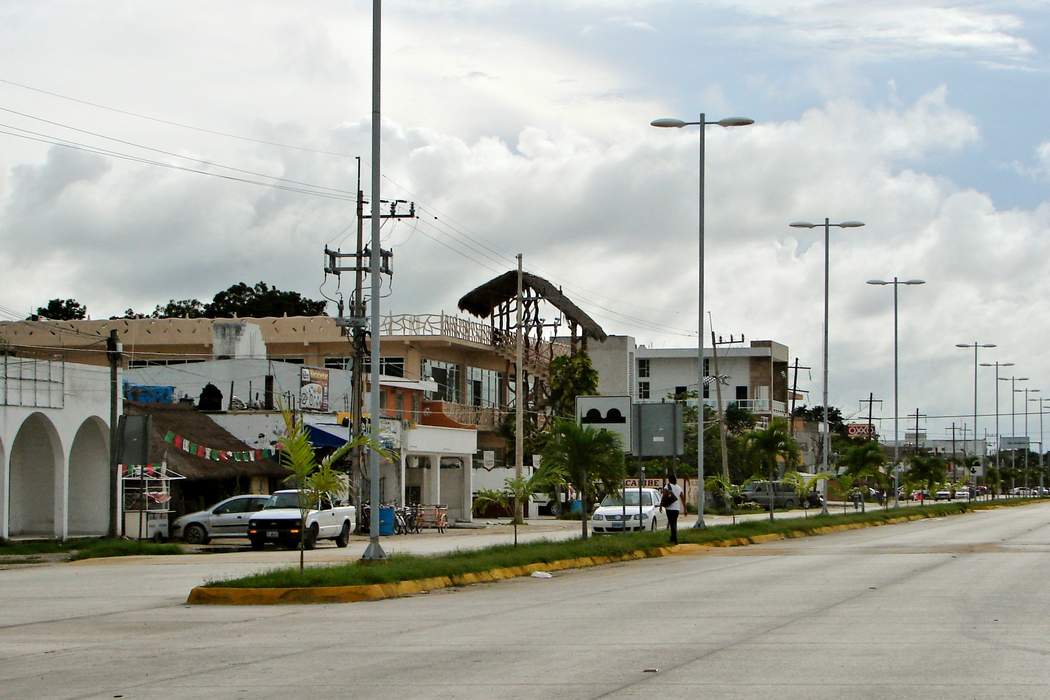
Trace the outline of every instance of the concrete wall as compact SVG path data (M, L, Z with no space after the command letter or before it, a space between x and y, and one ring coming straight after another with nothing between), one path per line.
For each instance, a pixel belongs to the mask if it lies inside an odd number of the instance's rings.
M630 336L609 336L606 341L600 343L596 341L589 342L587 351L594 367L599 374L598 394L609 396L624 395L636 396L636 381L632 381L635 371L635 356L636 348L634 339Z
M48 407L17 405L16 395L7 395L7 405L0 405L0 537L23 536L62 537L85 534L104 534L108 526L110 509L116 507L115 494L109 493L109 431L107 418L109 413L109 369L66 362L60 380L50 381L45 393L59 392L61 400ZM122 410L118 396L118 413Z

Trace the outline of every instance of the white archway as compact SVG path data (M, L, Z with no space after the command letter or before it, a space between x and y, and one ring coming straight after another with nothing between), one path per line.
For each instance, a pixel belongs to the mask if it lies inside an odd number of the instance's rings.
M104 535L108 532L111 503L109 472L109 438L105 422L100 418L93 416L84 421L78 430L69 451L68 518L68 535Z
M56 521L56 511L63 505L55 495L60 493L59 484L64 482L63 473L64 459L59 435L52 422L44 414L37 412L25 419L18 431L11 446L8 496L9 530L11 536L36 535L50 537L62 534L59 528L63 524Z

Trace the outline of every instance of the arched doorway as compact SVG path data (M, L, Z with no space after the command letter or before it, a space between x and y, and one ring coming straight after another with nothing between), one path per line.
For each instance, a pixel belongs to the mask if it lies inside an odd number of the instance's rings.
M104 535L108 532L111 503L110 491L108 434L105 423L99 417L90 417L82 424L76 434L69 452L68 521L68 531L70 535Z
M26 535L38 535L50 537L56 535L55 518L56 477L61 473L62 450L57 431L49 419L41 413L34 413L23 422L11 445L10 462L10 477L8 498L9 512L9 526L11 536Z

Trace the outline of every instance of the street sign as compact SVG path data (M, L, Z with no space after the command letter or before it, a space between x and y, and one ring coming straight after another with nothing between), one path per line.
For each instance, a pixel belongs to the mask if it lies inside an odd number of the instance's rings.
M1006 436L1000 438L1002 450L1021 450L1026 449L1029 445L1029 438L1024 436L1014 437L1004 437Z
M632 405L630 396L577 396L576 401L576 418L579 425L587 426L617 434L621 437L624 451L630 453L632 449Z
M684 412L681 404L676 402L668 403L638 403L633 406L633 434L635 442L632 452L636 457L667 457L681 455L684 451Z

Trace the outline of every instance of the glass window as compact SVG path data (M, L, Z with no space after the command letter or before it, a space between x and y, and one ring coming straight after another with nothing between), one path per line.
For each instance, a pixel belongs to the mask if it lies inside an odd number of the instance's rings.
M501 390L503 379L502 374L494 370L474 367L467 367L467 405L479 407L498 407L500 403Z
M426 359L422 359L421 379L434 381L437 385L436 391L426 391L426 399L439 400L455 403L461 403L459 392L459 381L460 367L454 363Z
M405 362L403 357L384 357L380 357L380 373L385 376L398 377L404 377L404 366ZM370 358L366 357L362 364L364 374L370 373L371 369Z
M650 375L650 360L646 358L647 359L638 359L638 378L648 378Z
M352 369L353 357L326 357L324 361L324 367L330 369L348 370Z
M647 381L640 381L638 384L638 399L650 399L650 383Z

